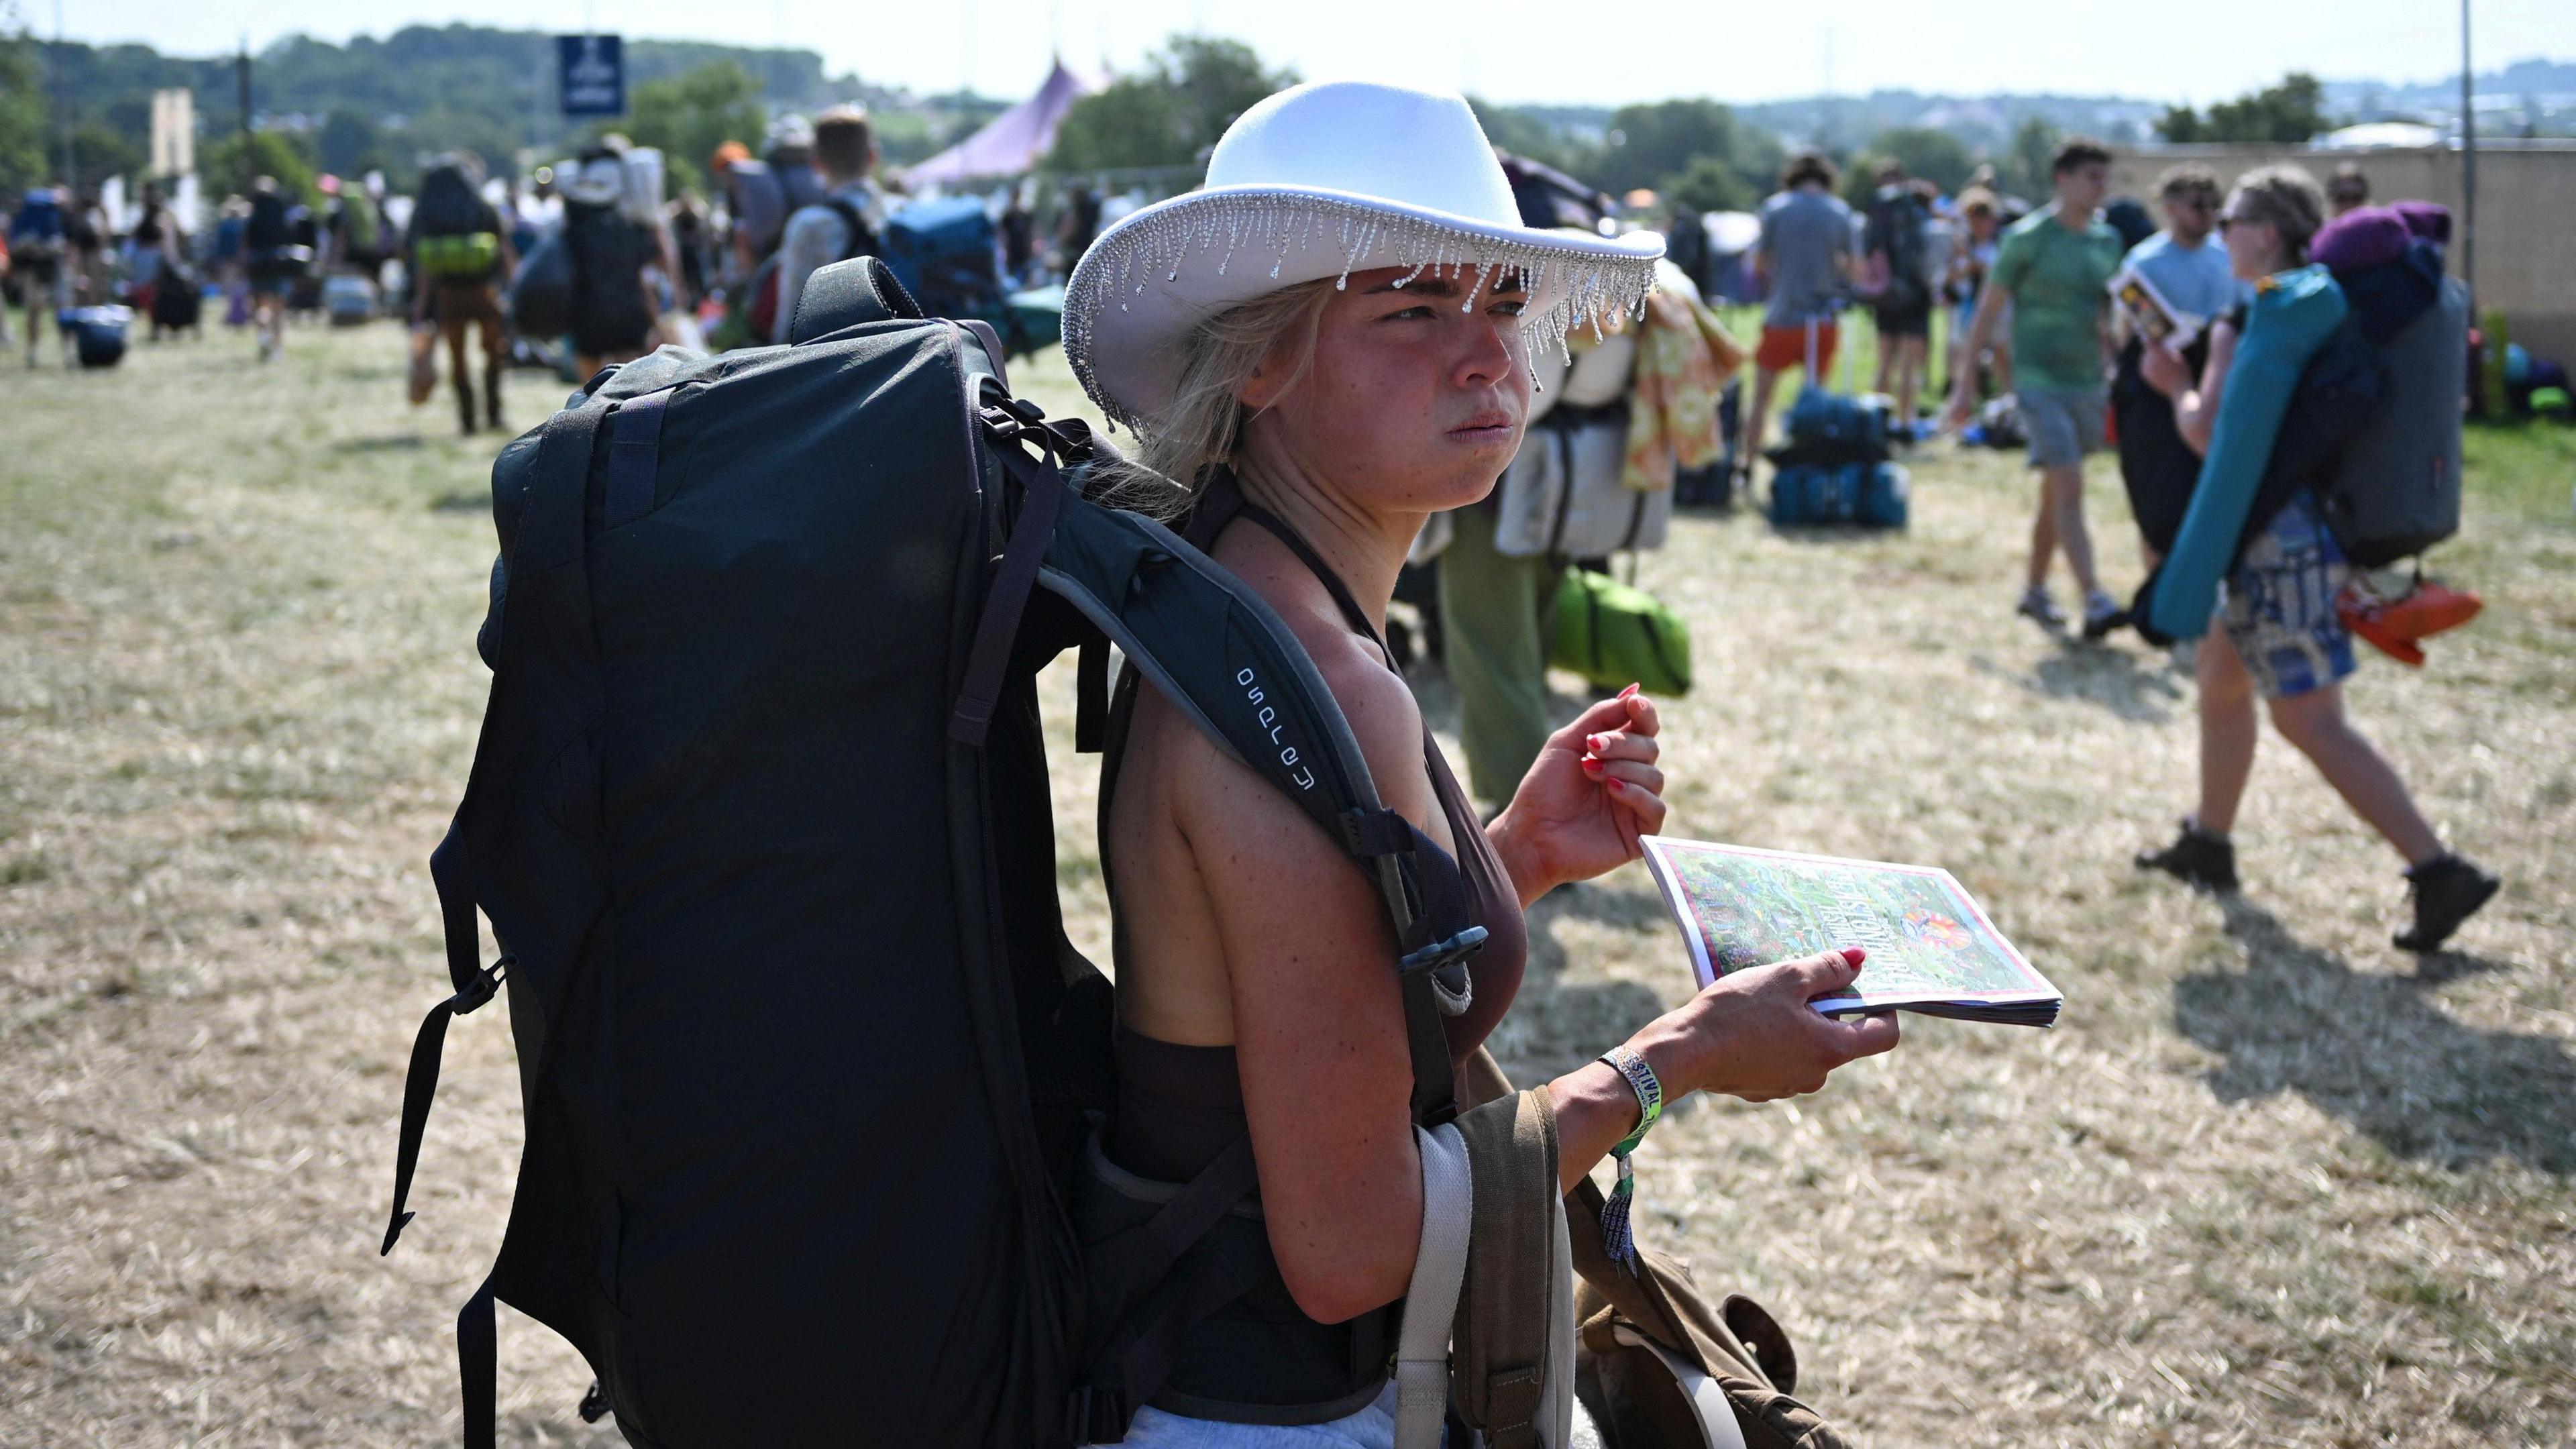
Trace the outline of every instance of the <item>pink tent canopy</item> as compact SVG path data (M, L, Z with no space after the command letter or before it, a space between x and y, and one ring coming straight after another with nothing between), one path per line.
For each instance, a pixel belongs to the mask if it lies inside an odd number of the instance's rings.
M906 170L911 181L951 183L969 179L1018 175L1034 169L1052 147L1062 119L1073 103L1095 89L1058 60L1036 94L1007 110L960 143Z

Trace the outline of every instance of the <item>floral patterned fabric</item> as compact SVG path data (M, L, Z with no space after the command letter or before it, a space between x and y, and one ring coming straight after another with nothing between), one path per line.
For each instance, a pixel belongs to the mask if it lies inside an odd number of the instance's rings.
M1678 278L1659 277L1658 287L1646 298L1636 362L1623 482L1628 489L1647 493L1671 487L1676 468L1695 469L1710 466L1723 455L1716 414L1720 395L1729 378L1741 367L1746 354L1717 318Z

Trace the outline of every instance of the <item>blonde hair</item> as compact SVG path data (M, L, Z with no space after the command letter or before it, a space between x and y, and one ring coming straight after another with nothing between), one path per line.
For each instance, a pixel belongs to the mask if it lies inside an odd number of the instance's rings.
M2275 226L2292 263L2304 264L2310 242L2324 224L2325 200L2323 189L2311 173L2296 165L2282 164L2255 169L2238 178L2232 193L2233 211L2236 220Z
M1139 442L1131 456L1096 465L1085 487L1090 495L1108 504L1167 519L1187 511L1210 468L1231 461L1251 414L1239 397L1283 341L1296 340L1294 363L1278 396L1302 382L1312 365L1317 323L1336 286L1332 277L1288 286L1238 305L1201 322L1176 344L1180 362L1172 397L1139 432Z

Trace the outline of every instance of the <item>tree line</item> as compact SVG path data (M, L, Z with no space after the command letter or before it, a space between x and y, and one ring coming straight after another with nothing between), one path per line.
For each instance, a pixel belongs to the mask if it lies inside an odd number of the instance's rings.
M197 169L220 191L253 170L305 191L318 174L382 170L403 186L434 153L467 148L502 166L522 149L566 149L609 127L663 150L682 185L703 185L698 167L724 139L757 144L770 114L857 99L871 106L889 162L915 161L960 138L999 110L1001 103L967 95L921 100L827 75L816 52L639 40L627 44L629 114L605 125L577 126L555 111L552 38L540 32L420 25L341 46L293 36L256 56L254 105L266 116L296 115L304 124L240 133L232 59L167 58L145 45L56 45L24 34L0 35L0 186L13 191L56 174L62 153L55 100L69 98L75 186L93 187L109 175L140 176L148 164L150 92L175 85L194 92L201 126ZM1472 101L1494 143L1616 195L1645 187L1700 211L1749 209L1772 189L1791 142L1713 99L1681 98L1621 105L1595 125L1567 125L1564 111ZM1138 170L1191 171L1244 108L1299 78L1236 40L1176 34L1134 71L1074 105L1045 168L1066 175ZM2023 196L2044 196L2058 128L2032 114L2001 145L1973 146L1954 131L1915 125L1882 130L1861 145L1829 147L1855 200L1866 197L1884 160L1954 192L1982 162L1994 165L1999 186ZM2295 72L2276 85L2202 109L2173 105L2156 124L2165 141L2299 142L2332 126L2316 77Z

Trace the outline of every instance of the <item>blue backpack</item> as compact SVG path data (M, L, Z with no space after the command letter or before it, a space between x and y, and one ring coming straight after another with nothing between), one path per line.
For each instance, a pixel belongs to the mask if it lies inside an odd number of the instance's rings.
M49 187L28 190L10 223L9 237L12 250L28 258L57 256L62 248L65 232L62 210L55 194Z
M1830 465L1795 463L1782 466L1774 473L1771 488L1771 519L1777 526L1857 525L1870 528L1905 528L1909 517L1909 477L1900 465L1879 462Z
M1847 397L1820 388L1803 389L1783 420L1788 442L1772 455L1781 465L1800 464L1831 466L1885 461L1889 455L1890 418L1886 401L1877 397Z
M999 232L980 198L960 197L914 204L891 218L884 229L881 255L900 282L929 316L999 321L1005 312Z

